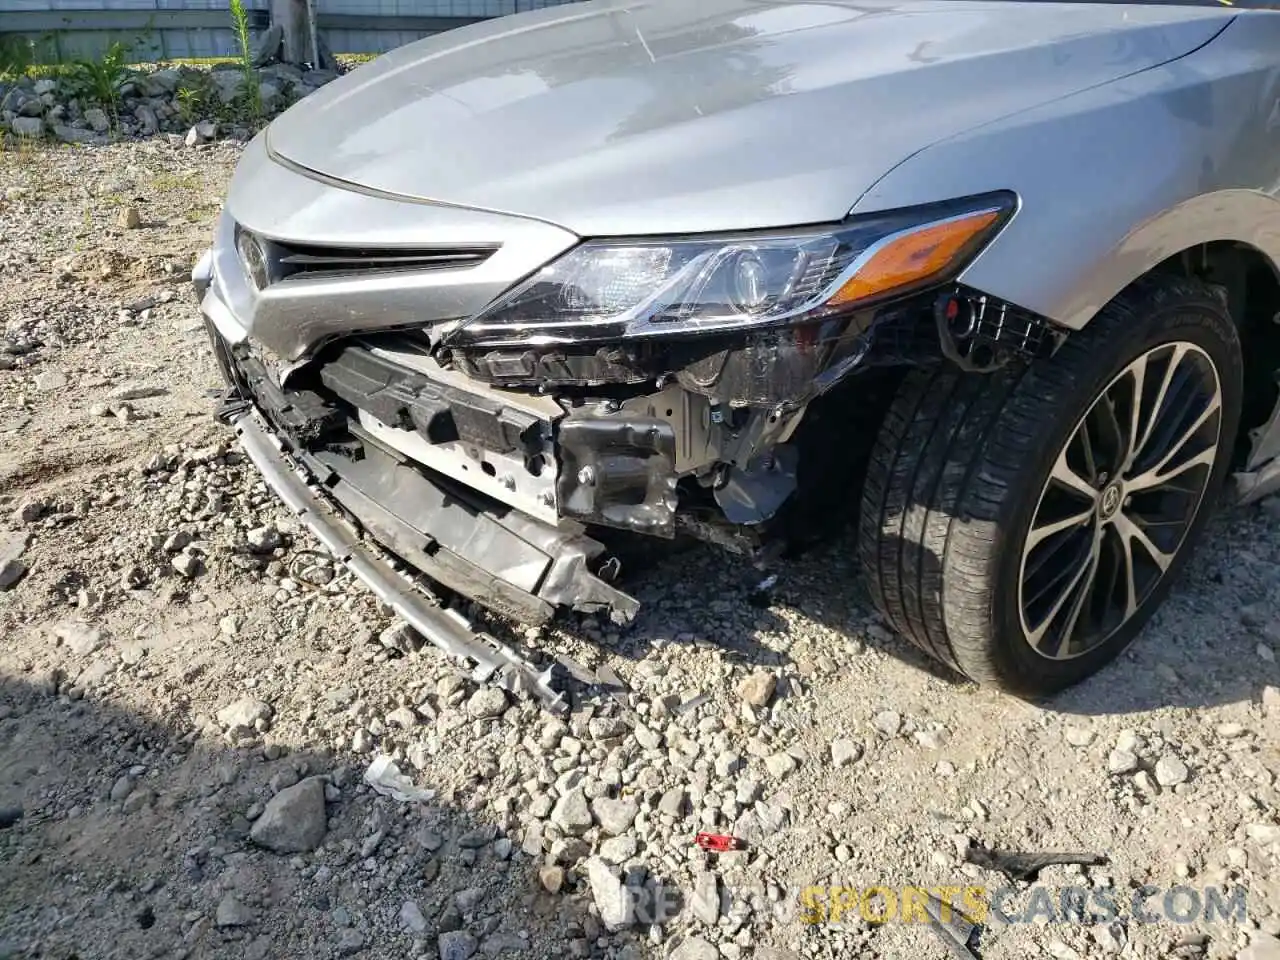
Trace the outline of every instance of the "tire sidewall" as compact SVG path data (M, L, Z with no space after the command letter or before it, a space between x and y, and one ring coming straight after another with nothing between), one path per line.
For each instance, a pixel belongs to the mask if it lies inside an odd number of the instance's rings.
M1090 345L1110 362L1091 364L1071 381L1065 396L1051 398L1062 412L1053 424L1045 424L1045 439L1023 470L1005 522L993 578L992 619L995 630L992 669L1009 689L1035 695L1054 692L1080 681L1116 657L1137 638L1178 577L1208 521L1227 474L1242 405L1243 377L1238 332L1221 306L1210 300L1190 301L1182 298L1109 330L1097 321L1078 336L1089 336L1096 342ZM1138 356L1162 344L1181 340L1192 343L1205 350L1216 368L1222 392L1222 420L1218 454L1206 493L1169 569L1135 615L1096 648L1074 659L1057 661L1041 656L1025 641L1020 612L1020 585L1023 547L1054 461L1100 393ZM1034 393L1041 385L1034 365L1018 389Z

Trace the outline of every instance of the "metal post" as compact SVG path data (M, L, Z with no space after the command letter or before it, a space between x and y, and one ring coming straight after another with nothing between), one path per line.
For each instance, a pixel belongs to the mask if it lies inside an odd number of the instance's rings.
M308 27L308 37L311 55L310 59L311 65L314 69L320 69L328 67L321 60L314 3L313 0L305 0L306 12Z
M270 0L270 13L272 25L280 25L282 32L282 58L285 62L299 64L308 61L311 31L306 0Z

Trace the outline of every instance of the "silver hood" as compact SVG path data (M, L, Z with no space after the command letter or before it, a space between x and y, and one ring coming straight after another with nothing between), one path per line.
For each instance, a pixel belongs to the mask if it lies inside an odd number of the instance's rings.
M465 28L403 47L335 82L285 113L268 128L269 150L300 167L386 194L510 213L555 223L583 236L732 230L837 220L891 168L931 144L986 123L1180 57L1212 39L1233 14L1230 9L1182 6L952 0L647 0L594 0Z

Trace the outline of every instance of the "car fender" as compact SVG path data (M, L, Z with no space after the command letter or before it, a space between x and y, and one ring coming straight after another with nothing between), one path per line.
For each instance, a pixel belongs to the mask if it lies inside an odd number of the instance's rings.
M963 282L1075 329L1081 328L1116 294L1169 256L1204 242L1226 240L1250 244L1280 266L1280 60L1280 13L1243 14L1206 46L1176 61L1040 106L938 143L905 160L869 189L851 209L855 215L999 189L1013 189L1020 199L1018 212L1002 232L960 276Z

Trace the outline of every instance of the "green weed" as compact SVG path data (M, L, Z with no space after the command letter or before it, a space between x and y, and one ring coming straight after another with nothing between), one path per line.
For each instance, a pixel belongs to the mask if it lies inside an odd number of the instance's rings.
M206 92L198 86L184 84L176 90L176 107L185 125L189 125L194 122L197 114L206 99Z
M134 78L135 72L128 64L129 47L117 42L112 44L100 59L77 61L70 65L65 81L69 89L84 105L86 102L96 104L108 113L114 126L118 126L120 101L123 87Z
M254 120L260 120L263 112L259 83L253 64L253 55L249 31L249 16L243 0L230 0L230 11L238 48L238 64L243 75L243 90L241 94L250 117Z

